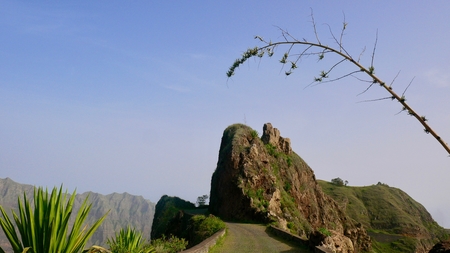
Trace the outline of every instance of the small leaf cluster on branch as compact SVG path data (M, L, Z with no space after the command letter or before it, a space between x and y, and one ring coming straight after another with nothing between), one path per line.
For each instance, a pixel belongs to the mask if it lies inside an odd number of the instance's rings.
M281 34L284 40L276 42L267 41L258 35L254 37L264 44L263 46L251 48L244 52L240 59L239 57L229 69L227 73L228 78L232 77L235 73L236 69L250 58L255 57L261 58L266 54L271 58L274 54L276 48L285 46L287 48L279 61L283 66L287 65L289 69L284 72L286 76L290 76L298 66L298 64L302 58L310 56L317 56L319 61L324 59L327 54L333 54L339 56L339 60L326 70L322 70L317 77L314 77L313 81L310 85L314 83L334 82L349 77L353 77L360 81L368 83L368 87L361 93L364 93L376 84L383 88L389 93L388 97L373 100L363 101L365 102L389 99L398 101L402 106L401 112L405 111L410 115L414 117L422 124L425 132L432 135L442 146L450 156L450 147L442 139L428 124L425 116L421 116L406 103L405 93L411 84L409 84L401 96L400 96L393 90L392 85L398 75L394 79L389 86L378 77L375 74L374 60L378 36L376 38L372 54L371 63L369 67L365 67L360 63L360 59L364 51L359 55L358 59L354 59L343 46L344 31L348 25L344 20L342 28L338 37L334 34L329 25L328 26L333 42L338 46L336 48L321 43L316 29L316 25L313 15L311 15L314 32L316 38L315 42L304 39L298 40L285 30L280 28ZM350 63L355 69L347 73L334 78L330 80L330 73L343 63ZM360 74L364 74L370 78L369 80L362 79Z

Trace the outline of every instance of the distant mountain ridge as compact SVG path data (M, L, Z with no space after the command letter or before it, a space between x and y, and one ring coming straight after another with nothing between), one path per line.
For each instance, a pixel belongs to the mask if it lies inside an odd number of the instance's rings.
M113 237L120 229L129 226L133 227L142 232L144 238L149 239L155 210L155 203L145 199L141 196L137 196L126 193L115 193L104 195L92 192L86 192L81 194L77 194L74 205L76 210L78 210L82 202L89 195L88 202L93 204L87 220L87 224L92 224L94 220L98 219L103 215L110 210L110 212L107 217L91 239L88 245L96 244L97 245L106 246L106 242L107 238ZM24 192L25 192L28 198L32 199L34 186L18 183L9 178L3 179L0 178L0 205L7 210L15 210L17 214L17 201L19 196L22 201ZM2 230L0 228L0 246L10 245ZM49 193L53 188L48 187Z

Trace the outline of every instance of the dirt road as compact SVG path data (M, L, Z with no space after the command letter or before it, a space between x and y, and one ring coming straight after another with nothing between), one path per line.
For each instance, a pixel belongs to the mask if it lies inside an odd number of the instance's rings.
M261 225L253 224L231 223L226 223L228 229L228 233L221 248L218 248L216 252L223 252L230 253L228 252L251 253L277 253L281 252L286 253L292 253L297 252L304 253L311 252L295 245L284 242L280 239L273 237L266 232L266 227Z

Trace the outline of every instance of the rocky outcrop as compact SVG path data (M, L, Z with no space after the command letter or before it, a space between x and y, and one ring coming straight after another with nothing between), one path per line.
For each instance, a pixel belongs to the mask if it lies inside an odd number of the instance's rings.
M434 246L429 252L430 253L450 253L450 241L448 240L446 241L440 242L435 245Z
M186 229L187 224L192 215L187 214L182 210L189 209L195 209L195 205L178 197L163 195L157 203L155 207L155 214L153 218L152 226L151 231L151 239L154 240L160 238L164 235L166 236L175 235L179 237L187 237L183 234Z
M169 238L173 236L184 239L187 243L187 248L193 247L208 238L221 229L225 227L225 225L221 220L214 216L207 213L208 210L206 206L195 207L193 203L184 200L177 197L170 197L165 195L157 202L151 235L151 240L158 239L164 237ZM199 253L198 249L194 251ZM201 247L199 248L203 249L206 247Z
M271 123L265 123L263 127L263 134L261 138L262 142L267 145L268 144L269 144L289 155L290 155L292 151L290 139L288 138L284 138L280 136L280 131L272 126Z
M322 192L321 188L316 181L313 170L292 150L289 139L281 137L279 130L268 123L263 126L263 134L260 139L255 130L241 124L232 125L225 130L222 137L217 166L211 181L210 204L210 212L226 220L269 222L275 222L277 226L310 240L312 246L323 245L338 252L357 252L370 250L371 246L370 238L363 227L352 220L341 210L335 201Z

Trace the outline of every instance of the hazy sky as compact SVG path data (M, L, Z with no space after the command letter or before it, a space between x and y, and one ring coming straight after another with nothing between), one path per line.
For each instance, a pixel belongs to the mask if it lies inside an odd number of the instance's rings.
M195 202L198 195L209 194L211 176L216 166L221 137L224 129L233 123L244 123L261 133L264 122L270 122L291 140L293 148L314 170L317 178L327 180L338 177L349 181L349 185L360 186L383 183L400 188L425 206L441 226L450 227L450 183L450 158L438 142L424 132L422 126L413 118L401 112L400 104L389 100L366 103L357 102L389 96L380 87L374 86L367 92L358 96L368 85L352 79L306 87L321 70L327 69L335 58L320 62L314 56L302 61L296 73L286 78L278 61L283 51L280 47L274 59L251 60L238 69L235 76L228 80L225 74L230 66L247 48L261 45L253 36L258 35L273 41L282 40L278 27L285 29L300 39L315 40L310 15L313 10L321 43L334 45L326 23L338 34L344 18L348 24L343 44L356 59L366 47L361 59L363 65L370 66L372 51L378 29L378 41L374 62L376 74L388 84L401 71L393 86L401 94L414 77L414 81L405 94L410 105L429 119L429 123L445 140L450 142L450 28L450 1L136 1L76 1L68 2L0 1L0 178L8 177L20 183L52 187L62 184L71 191L76 188L78 192L92 191L104 194L126 192L144 197L156 203L163 194L174 195Z

